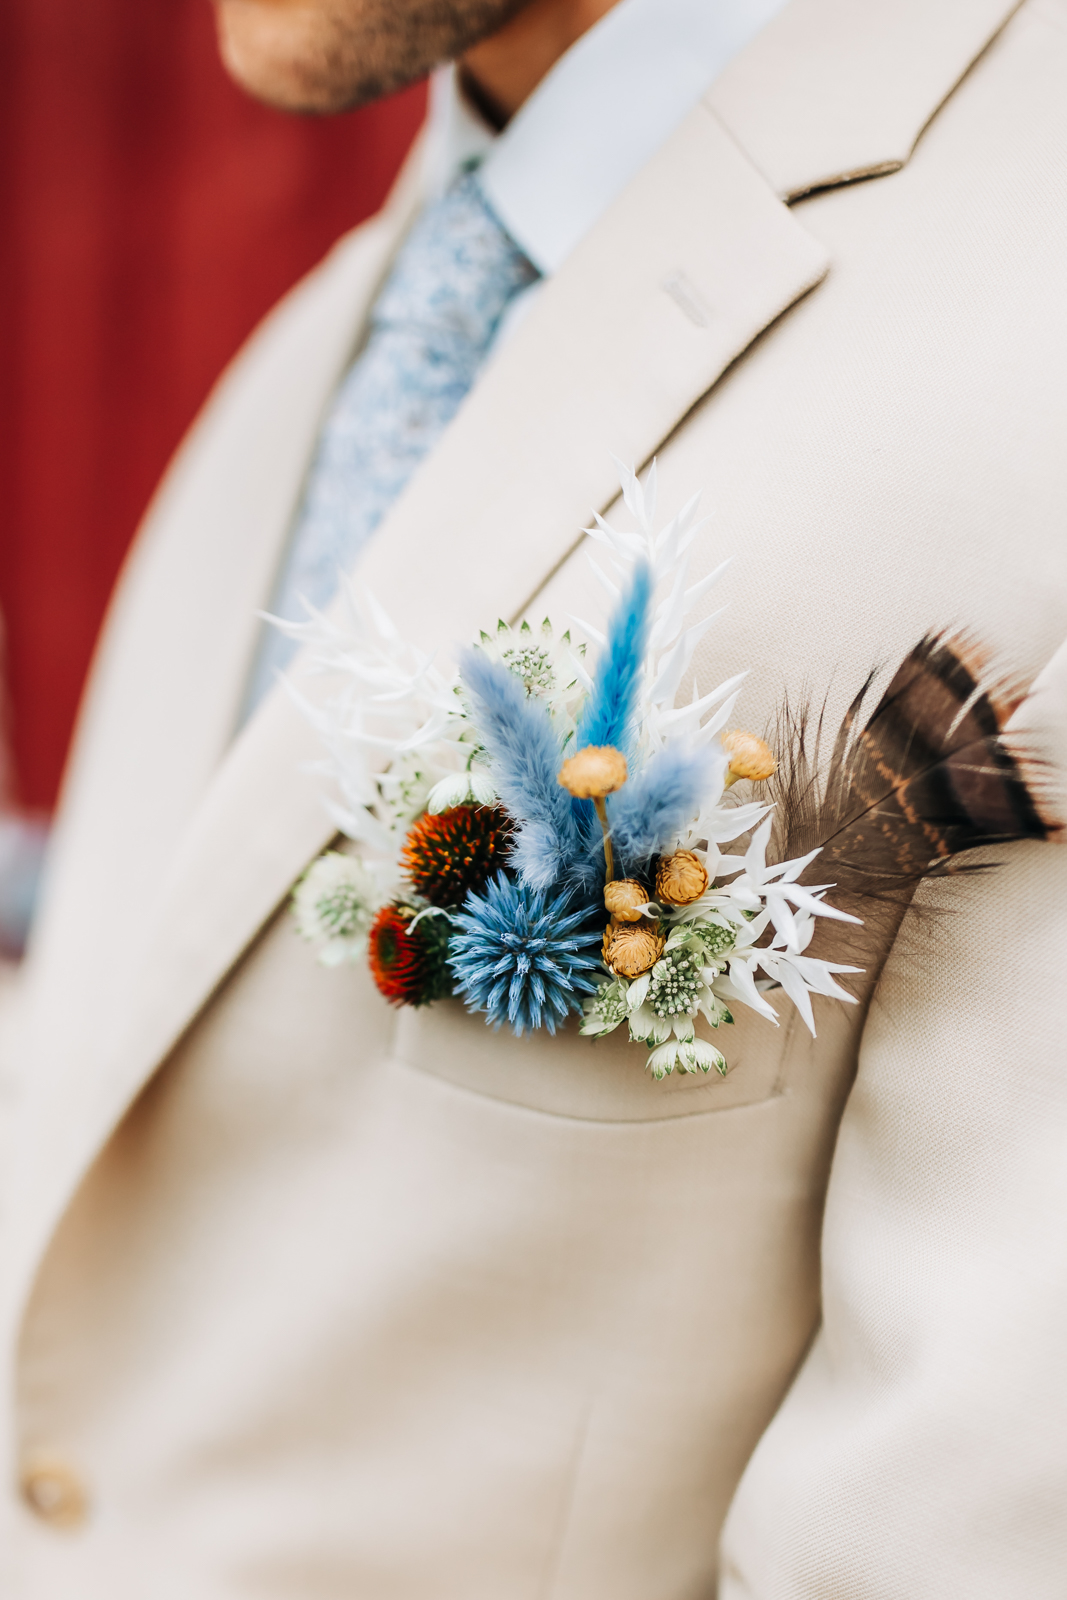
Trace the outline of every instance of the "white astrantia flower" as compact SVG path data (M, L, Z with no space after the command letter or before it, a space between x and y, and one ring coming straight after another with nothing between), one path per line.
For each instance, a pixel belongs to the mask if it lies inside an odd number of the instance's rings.
M375 916L385 898L376 879L360 861L337 852L327 852L313 863L298 884L293 894L292 906L298 932L309 941L319 945L319 959L324 965L333 966L362 958L367 948L367 937Z
M542 700L551 711L564 747L573 737L578 711L593 682L584 664L585 643L573 641L569 630L558 635L546 616L536 628L524 619L516 628L499 619L494 633L481 632L475 645L493 660L499 661L523 683L528 696Z
M416 750L404 753L386 772L377 775L377 786L383 802L379 810L392 830L399 834L405 833L426 808L434 781L426 769L428 764Z
M487 772L483 769L472 767L461 772L451 773L437 783L429 792L426 808L431 814L438 814L462 805L492 806L498 798L493 784Z
M654 1079L660 1080L676 1071L684 1073L702 1072L706 1074L714 1070L725 1076L727 1071L727 1063L722 1053L707 1041L693 1037L687 1040L674 1039L654 1049L649 1057L648 1066Z
M588 1036L597 1037L610 1033L628 1018L627 992L629 985L625 978L614 977L603 981L595 994L583 1002L584 1018L580 1028L581 1033Z
M523 682L528 695L542 699L551 704L577 698L589 688L591 680L584 667L585 645L573 643L569 630L556 634L550 619L546 616L536 629L525 619L516 628L499 619L494 633L481 632L476 645L493 659L498 660Z

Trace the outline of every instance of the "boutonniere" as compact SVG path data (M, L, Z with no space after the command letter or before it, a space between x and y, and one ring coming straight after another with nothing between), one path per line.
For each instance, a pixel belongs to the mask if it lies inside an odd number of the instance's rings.
M293 893L297 925L328 965L366 958L379 990L392 1004L422 1006L454 994L495 1028L552 1033L573 1014L593 1038L622 1028L645 1050L652 1075L727 1069L726 1056L712 1040L741 1003L777 1025L768 993L783 992L814 1036L813 995L855 1004L837 978L863 969L810 951L817 927L857 930L871 906L885 946L921 877L949 869L973 845L1049 832L1021 762L1001 737L1007 708L985 693L954 643L925 639L901 667L865 724L859 719L869 681L850 709L824 774L813 767L804 714L782 710L779 756L761 737L731 727L744 673L675 705L698 643L715 619L690 620L727 565L690 584L689 551L698 526L696 497L657 531L654 466L644 484L625 471L621 487L635 530L620 532L598 516L590 534L606 552L611 571L597 569L614 602L606 633L581 625L595 651L549 623L498 626L460 654L458 674L447 673L401 633L375 599L348 586L344 624L312 612L307 623L283 626L308 647L312 666L339 677L342 688L316 707L294 692L320 733L341 799L328 801L334 820L359 853L330 851L314 863Z

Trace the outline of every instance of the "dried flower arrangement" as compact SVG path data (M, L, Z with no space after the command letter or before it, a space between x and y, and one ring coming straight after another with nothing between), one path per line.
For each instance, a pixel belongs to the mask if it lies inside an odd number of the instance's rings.
M777 1024L767 991L784 992L814 1035L813 995L854 1003L837 978L861 970L807 953L816 925L858 924L861 918L826 899L832 884L806 882L820 857L855 908L871 911L886 950L917 883L977 844L1050 834L1022 764L1002 737L1003 711L968 666L966 643L926 638L905 659L864 727L858 716L869 681L850 708L822 788L813 781L801 739L779 779L774 752L755 734L729 728L743 673L677 707L678 690L713 616L687 623L725 568L688 584L697 498L657 532L654 466L645 483L624 471L621 487L635 530L620 532L598 517L589 535L607 549L614 576L595 569L614 599L606 634L584 627L600 651L593 671L568 631L503 623L460 655L458 676L449 677L402 637L374 599L348 588L349 628L312 612L306 624L285 625L345 687L323 707L304 706L320 731L343 800L331 812L360 855L330 851L313 864L293 894L297 924L330 965L368 956L377 988L393 1004L421 1006L453 994L494 1027L553 1033L573 1015L593 1038L622 1027L647 1049L652 1076L728 1069L711 1037L742 1003ZM778 785L768 798L737 799L737 783ZM770 860L773 800L781 860ZM387 770L372 771L371 756L386 752ZM743 854L720 850L745 839Z

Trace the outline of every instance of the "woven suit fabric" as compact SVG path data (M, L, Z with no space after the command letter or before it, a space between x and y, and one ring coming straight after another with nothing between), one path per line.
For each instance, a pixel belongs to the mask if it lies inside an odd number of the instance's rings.
M332 598L342 571L348 570L421 461L435 445L472 386L510 303L539 276L485 200L473 171L467 171L425 208L399 252L371 314L367 341L339 387L325 421L272 606L275 614L292 621L304 618L303 600L321 608ZM249 699L250 710L268 690L296 647L284 635L271 628L264 639Z

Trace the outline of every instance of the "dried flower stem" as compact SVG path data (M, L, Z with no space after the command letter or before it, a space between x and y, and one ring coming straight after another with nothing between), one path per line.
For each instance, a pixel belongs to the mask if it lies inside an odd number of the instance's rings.
M606 803L604 797L596 797L593 802L602 828L605 863L605 886L614 880L614 869L613 852L606 809Z

